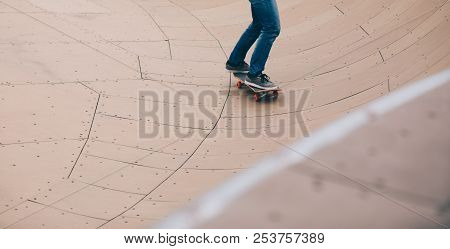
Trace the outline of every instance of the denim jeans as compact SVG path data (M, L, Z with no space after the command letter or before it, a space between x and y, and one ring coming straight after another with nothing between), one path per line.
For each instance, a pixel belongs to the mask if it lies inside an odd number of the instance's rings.
M258 76L264 71L273 43L279 35L281 30L279 13L276 0L250 0L253 20L250 25L242 35L230 56L228 63L233 66L238 66L244 61L247 54L252 45L257 41L255 49L251 59L249 76Z

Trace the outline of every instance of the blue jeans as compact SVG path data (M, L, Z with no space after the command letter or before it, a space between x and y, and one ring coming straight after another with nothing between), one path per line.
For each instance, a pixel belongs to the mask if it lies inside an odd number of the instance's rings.
M251 59L249 76L258 76L263 72L273 44L277 37L279 36L281 29L279 13L276 0L250 0L253 21L240 38L229 58L228 63L233 66L237 66L244 62L246 55L253 44L258 40L253 54Z

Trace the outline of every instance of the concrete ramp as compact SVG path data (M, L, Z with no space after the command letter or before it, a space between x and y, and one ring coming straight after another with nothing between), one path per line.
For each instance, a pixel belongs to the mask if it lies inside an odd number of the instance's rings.
M284 149L272 156L265 158L243 173L198 199L186 208L163 221L158 228L244 228L353 229L369 228L374 229L447 228L450 224L450 157L448 153L450 146L450 134L446 127L449 122L450 99L447 93L450 87L450 69L437 75L394 92L330 124L316 132L309 138L305 138L291 145L284 145Z
M450 3L445 0L278 0L282 21L282 33L273 50L266 73L284 89L280 98L273 102L255 103L246 91L237 89L233 78L224 69L224 64L237 39L251 20L248 0L78 0L74 1L0 0L0 228L147 228L233 176L238 175L263 158L306 136L323 126L396 89L450 67ZM371 174L351 169L352 174Z

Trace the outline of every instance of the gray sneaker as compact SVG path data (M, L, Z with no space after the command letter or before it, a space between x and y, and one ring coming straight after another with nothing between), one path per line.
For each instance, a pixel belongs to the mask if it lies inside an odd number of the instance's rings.
M265 74L261 74L261 75L254 77L248 76L248 74L244 83L252 87L263 90L276 90L279 88L274 83L270 81L270 77Z
M227 70L234 73L248 73L250 69L250 66L245 62L238 66L234 66L230 65L227 61L226 68Z

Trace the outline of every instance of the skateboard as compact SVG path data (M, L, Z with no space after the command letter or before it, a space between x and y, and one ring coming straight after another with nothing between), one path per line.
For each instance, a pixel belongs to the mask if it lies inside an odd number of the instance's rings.
M237 80L236 86L240 89L247 88L253 93L253 99L257 102L259 102L263 100L275 100L278 98L279 94L280 88L278 88L275 90L264 90L256 88L253 87L246 84L245 83L245 79L247 75L247 73L236 73L236 72L232 74Z

